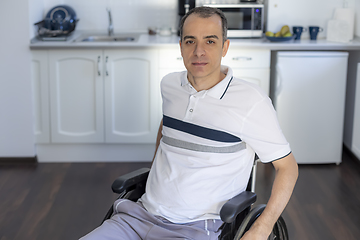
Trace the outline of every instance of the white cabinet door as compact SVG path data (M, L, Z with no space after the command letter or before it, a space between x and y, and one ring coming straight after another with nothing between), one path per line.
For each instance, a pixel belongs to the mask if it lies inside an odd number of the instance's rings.
M51 118L51 141L54 143L69 143L74 142L91 143L104 141L104 112L103 101L104 97L103 92L102 50L88 50L84 51L78 50L51 50L49 54L50 82Z
M235 47L230 47L228 51L226 56L222 59L222 64L230 67L233 69L233 73L235 77L251 82L258 85L269 95L270 87L270 50L247 49Z
M158 77L159 85L163 77L170 73L177 72L185 71L186 69L183 62L183 57L182 59L180 48L179 46L174 46L176 47L171 47L163 48L159 50L159 79ZM159 102L159 107L161 110L161 115L162 113L162 101ZM161 100L161 94L159 90L159 96Z
M34 134L36 139L36 143L50 143L50 117L49 94L48 57L48 51L44 50L39 51L32 51L31 71L31 75L33 91L34 120Z
M178 46L175 47L159 49L159 56L160 68L163 69L167 68L168 69L185 69L182 56L181 55L180 47Z
M242 79L247 81L258 85L269 95L270 85L270 69L266 68L265 69L261 68L259 69L233 69L233 73L236 78Z
M130 50L104 50L105 64L105 96L106 142L115 143L155 143L157 132L161 118L159 106L160 87L158 77L158 51L146 49L134 49Z
M166 75L173 72L178 72L185 71L186 69L184 65L179 46L176 46L176 47L160 49L159 52L159 63L160 73L159 71L160 81Z

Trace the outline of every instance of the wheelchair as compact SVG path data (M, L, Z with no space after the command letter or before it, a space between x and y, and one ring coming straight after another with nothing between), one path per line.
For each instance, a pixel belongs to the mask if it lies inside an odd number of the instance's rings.
M224 204L220 211L220 215L221 219L224 223L218 240L239 240L250 228L255 221L262 213L266 206L265 204L261 204L255 207L251 207L256 200L255 187L255 183L257 160L255 160L253 166L251 175L247 187L246 191L243 192L229 200ZM119 194L119 198L128 199L132 201L137 201L145 192L146 181L150 170L149 168L142 168L119 177L113 182L112 187L113 192ZM268 240L288 240L288 231L284 220L281 215L275 224L271 233L268 238ZM102 222L112 217L113 213L113 207L111 206Z

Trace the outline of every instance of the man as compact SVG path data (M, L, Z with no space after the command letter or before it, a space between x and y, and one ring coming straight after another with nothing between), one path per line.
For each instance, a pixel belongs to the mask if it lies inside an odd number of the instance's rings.
M220 233L221 220L219 214L222 205L229 199L245 190L249 177L255 153L255 151L263 162L272 162L276 172L271 196L263 213L242 239L267 239L274 224L284 209L292 193L298 174L297 164L291 152L289 145L282 134L269 98L257 86L233 77L231 69L221 65L221 58L226 55L230 41L226 38L227 22L221 11L212 8L200 7L192 10L182 19L180 45L186 71L165 76L161 84L163 103L163 117L157 139L157 149L146 187L146 192L137 204L126 200L118 200L114 204L115 215L83 239L217 239Z

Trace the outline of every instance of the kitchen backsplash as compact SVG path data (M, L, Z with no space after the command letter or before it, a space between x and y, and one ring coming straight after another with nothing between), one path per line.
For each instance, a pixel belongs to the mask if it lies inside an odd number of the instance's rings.
M80 20L77 25L76 30L91 30L106 31L108 26L109 21L108 14L106 10L107 7L111 8L114 30L115 32L134 31L147 31L148 27L164 27L166 26L176 28L177 24L177 0L107 0L103 1L97 0L44 0L44 7L43 18L49 10L56 5L65 4L71 6L76 12L77 16Z

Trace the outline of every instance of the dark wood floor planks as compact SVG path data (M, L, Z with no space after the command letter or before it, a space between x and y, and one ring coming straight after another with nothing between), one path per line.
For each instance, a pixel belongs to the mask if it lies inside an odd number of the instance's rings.
M111 184L117 176L142 167L149 167L151 163L42 163L35 165L10 165L0 166L0 240L62 239L77 239L99 225L102 219L116 197L111 191ZM344 150L342 163L338 166L334 164L324 165L301 165L299 169L299 178L293 196L283 214L289 229L290 240L323 240L342 239L351 240L360 239L360 163ZM258 199L256 204L265 203L270 195L274 172L271 164L258 164L256 188Z
M343 153L343 162L340 166L332 165L304 165L300 166L300 175L292 198L284 214L289 226L291 239L344 239L351 240L360 239L360 201L359 197L360 181L360 165L345 152Z

